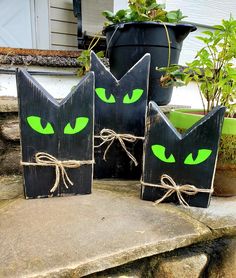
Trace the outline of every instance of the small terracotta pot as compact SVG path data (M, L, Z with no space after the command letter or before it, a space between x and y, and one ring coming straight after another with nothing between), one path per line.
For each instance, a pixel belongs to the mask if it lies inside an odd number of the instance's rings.
M218 162L216 171L215 175L214 186L214 195L217 196L227 197L234 196L236 195L236 166L232 168L232 164L226 164L226 163L222 165Z

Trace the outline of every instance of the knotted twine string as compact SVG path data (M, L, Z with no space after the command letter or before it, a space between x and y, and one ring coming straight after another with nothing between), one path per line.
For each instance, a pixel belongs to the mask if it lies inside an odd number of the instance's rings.
M160 185L156 184L146 183L141 180L141 185L159 188L166 189L167 191L163 197L155 201L155 205L160 203L173 194L176 193L177 197L178 197L179 203L185 207L189 207L189 205L184 198L182 194L185 194L190 196L195 195L198 193L213 193L213 189L204 189L198 188L193 185L186 184L184 185L177 185L175 181L168 175L164 173L161 177L161 183ZM166 179L168 183L165 181Z
M100 147L104 144L108 142L110 142L109 143L104 153L103 158L105 161L106 159L106 155L108 151L112 144L113 144L114 140L118 140L120 143L122 147L130 159L134 162L135 166L139 165L135 157L128 151L124 141L130 142L133 143L137 140L144 140L144 137L139 137L129 134L119 134L114 131L110 129L103 129L100 131L100 135L94 137L102 140L102 143L93 147L97 148Z
M66 188L68 189L68 184L72 185L73 187L73 183L70 179L67 173L65 168L78 168L83 165L93 164L95 162L92 160L82 160L84 161L70 160L64 161L58 160L53 156L47 153L43 152L39 152L35 154L35 162L21 162L21 165L28 166L44 166L55 167L55 171L56 177L54 184L50 191L52 193L58 188L60 180L60 176L61 177Z

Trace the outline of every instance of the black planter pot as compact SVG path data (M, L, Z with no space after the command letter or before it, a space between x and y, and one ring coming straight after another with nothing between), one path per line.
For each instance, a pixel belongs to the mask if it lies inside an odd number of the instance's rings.
M111 71L118 80L145 54L145 53L151 53L151 62L149 86L149 100L153 100L159 105L165 105L170 102L173 88L161 88L159 85L159 80L162 74L156 70L156 67L160 67L167 66L168 62L168 53L169 49L168 46L167 33L165 28L166 25L171 44L171 55L170 64L177 64L178 62L183 40L186 38L189 33L196 30L195 26L191 24L177 24L165 23L164 27L163 23L153 22L130 22L120 24L110 25L104 29L104 33L106 36L110 66Z

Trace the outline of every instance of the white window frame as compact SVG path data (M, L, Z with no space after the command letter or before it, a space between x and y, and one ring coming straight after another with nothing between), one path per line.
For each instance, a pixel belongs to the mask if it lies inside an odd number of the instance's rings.
M50 28L49 7L49 0L30 0L31 14L31 20L32 40L33 38L32 44L33 48L38 49L48 49L48 51L51 47L50 36Z

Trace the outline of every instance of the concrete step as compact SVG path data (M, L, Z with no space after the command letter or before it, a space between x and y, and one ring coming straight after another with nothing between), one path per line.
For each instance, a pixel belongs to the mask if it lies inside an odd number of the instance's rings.
M44 199L26 200L22 197L0 207L0 277L80 277L131 262L135 260L162 253L224 235L236 235L236 198L214 198L209 209L183 208L169 204L161 204L156 206L151 202L139 200L139 181L94 181L94 189L91 195L48 198Z

